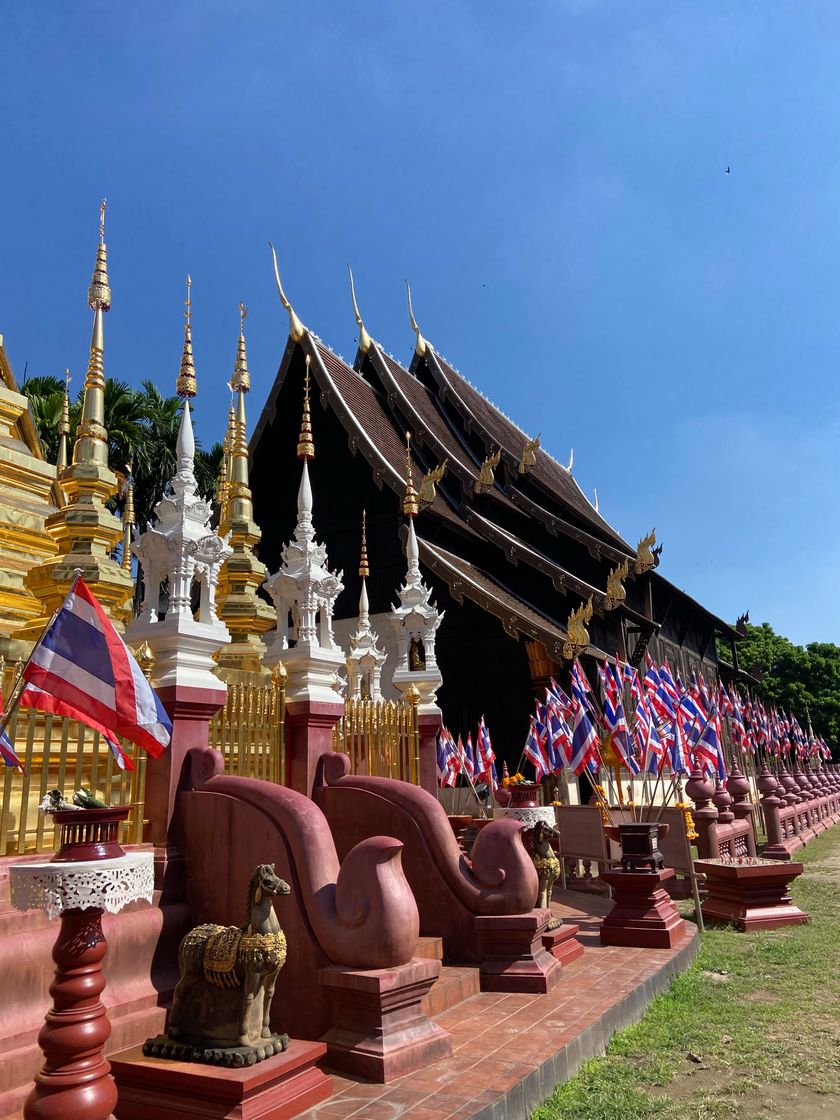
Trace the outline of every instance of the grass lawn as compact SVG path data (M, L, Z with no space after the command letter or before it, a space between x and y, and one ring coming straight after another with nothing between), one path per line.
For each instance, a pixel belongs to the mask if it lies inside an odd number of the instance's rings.
M751 1120L840 1119L840 828L837 824L798 854L806 870L791 886L796 903L811 916L810 924L777 931L740 934L728 928L706 930L696 962L655 1000L640 1024L615 1034L604 1057L588 1062L572 1080L559 1087L534 1115L534 1120L629 1120L653 1117L705 1120L736 1116Z

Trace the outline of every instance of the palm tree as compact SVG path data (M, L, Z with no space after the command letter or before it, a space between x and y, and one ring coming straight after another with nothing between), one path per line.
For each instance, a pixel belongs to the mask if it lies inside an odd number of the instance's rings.
M22 392L27 396L31 415L40 439L46 460L56 462L59 441L58 428L63 404L64 384L63 379L52 376L29 377L22 385Z

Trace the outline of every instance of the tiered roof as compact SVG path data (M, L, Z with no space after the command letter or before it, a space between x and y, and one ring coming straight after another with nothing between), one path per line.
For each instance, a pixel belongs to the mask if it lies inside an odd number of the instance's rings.
M369 337L359 319L363 342L351 367L305 327L290 335L278 375L250 444L253 452L274 415L282 386L298 346L310 357L312 374L322 405L334 413L347 434L350 450L363 454L378 488L388 487L400 501L406 488L404 433L411 430L413 471L418 485L425 472L447 463L433 501L422 508L415 524L423 562L444 583L457 601L467 597L498 618L510 634L543 641L551 657L560 660L569 612L592 596L596 615L606 616L607 577L617 564L630 560L627 598L615 611L641 633L654 634L659 626L651 615L650 580L654 580L661 594L683 595L654 572L634 578L635 551L606 521L584 495L570 471L545 452L424 340L407 369ZM492 485L476 488L484 459L498 450L501 456ZM731 632L725 623L685 597L715 628ZM533 462L521 472L522 452L533 449Z

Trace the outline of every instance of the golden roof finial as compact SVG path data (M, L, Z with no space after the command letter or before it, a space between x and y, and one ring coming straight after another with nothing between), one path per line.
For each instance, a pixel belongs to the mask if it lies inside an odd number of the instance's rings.
M629 576L629 559L625 558L623 562L615 567L608 575L606 592L604 604L606 611L612 611L626 599L626 591L623 581Z
M363 510L362 519L362 534L361 549L359 569L359 578L364 579L369 578L370 572L368 559L366 535L366 510Z
M518 467L518 474L527 474L537 461L536 452L540 445L540 433L535 438L527 440L523 448Z
M176 391L179 397L186 399L194 397L197 392L197 382L193 356L191 334L191 278L188 273L186 280L185 321L184 343L179 374L176 384Z
M134 493L133 461L129 459L126 465L126 500L122 518L123 526L123 553L121 563L123 569L130 572L131 568L131 555L130 551L132 528L135 524Z
M246 306L241 301L239 305L240 321L240 329L234 370L230 385L232 391L249 392L251 383L250 374L248 369L244 331L244 322L248 312Z
M352 269L349 263L347 265L349 275L351 292L354 314L359 330L359 337L358 341L360 350L364 353L368 352L371 346L372 340L363 323L358 306L356 296Z
M405 281L407 292L408 307L410 320L412 328L416 336L415 350L419 357L425 353L427 344L421 333L415 318L412 305L410 284L407 279Z
M563 657L569 660L573 660L585 651L589 645L590 637L586 627L593 617L593 602L591 596L586 603L570 613L566 626L567 638L563 645Z
M420 483L418 491L418 498L422 509L433 503L437 495L436 486L444 477L448 464L448 459L444 459L438 466L427 471Z
M106 199L102 199L100 209L99 240L96 258L91 283L88 290L88 302L91 310L109 311L111 304L111 295L107 267L107 256L104 238Z
M499 465L501 457L501 449L498 448L486 457L481 466L478 477L475 482L473 491L477 494L483 493L492 488L495 483L495 470Z
M285 294L280 278L276 254L273 245L269 242L273 258L275 279L279 297L283 306L289 314L290 328L290 335L294 341L299 342L303 337L305 329L302 323L296 314Z
M414 486L412 469L411 448L411 433L407 430L405 434L406 442L406 487L403 502L403 512L405 517L411 519L419 514L419 501L417 492Z
M652 569L656 564L656 558L652 550L652 546L656 544L655 527L650 533L642 537L637 546L635 565L635 571L638 576Z
M314 459L315 453L310 410L310 354L306 355L306 369L304 383L304 395L302 419L297 450L297 458L308 461Z

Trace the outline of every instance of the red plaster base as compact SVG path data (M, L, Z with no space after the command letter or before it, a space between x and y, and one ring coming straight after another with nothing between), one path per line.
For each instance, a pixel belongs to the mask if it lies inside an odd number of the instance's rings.
M543 947L548 953L562 964L567 964L583 955L585 950L583 945L577 939L577 935L580 931L580 927L576 925L564 925L556 929L545 933L542 935Z
M662 883L675 875L673 869L665 869L655 873L641 872L604 871L601 876L613 889L614 907L603 921L600 934L601 944L647 948L673 948L682 941L686 934L686 924L680 916Z
M803 871L803 865L799 862L744 864L722 864L702 860L695 863L698 873L705 875L709 894L701 907L704 920L709 923L728 923L743 932L753 929L774 929L782 926L808 923L810 917L794 904L788 891L788 884Z
M500 916L476 916L475 922L480 958L480 978L482 991L529 993L543 994L551 990L560 980L561 963L547 952L543 941L547 925L552 916L550 909L536 909L527 914Z
M421 1002L441 972L441 961L415 957L409 964L378 970L356 970L335 966L322 969L319 974L320 983L328 990L333 1006L333 1028L321 1038L327 1047L329 1065L341 1071L382 1083L423 1068L450 1055L452 1047L451 1036L426 1016L421 1009Z
M324 1056L326 1049L321 1043L293 1040L288 1050L253 1066L237 1069L144 1057L141 1045L118 1053L111 1058L112 1073L117 1082L119 1097L114 1114L118 1120L267 1120L289 1120L331 1096L333 1091L332 1078L322 1073L316 1064Z

